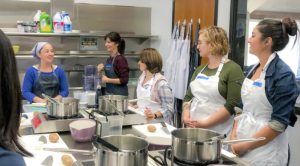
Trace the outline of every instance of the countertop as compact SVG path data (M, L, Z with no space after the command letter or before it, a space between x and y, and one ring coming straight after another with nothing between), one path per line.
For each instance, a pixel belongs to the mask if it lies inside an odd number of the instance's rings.
M74 141L74 140L71 135L70 132L60 132L59 135L68 147L70 149L90 150L93 148L91 142L81 143ZM142 136L139 132L135 130L130 126L124 126L122 130L122 133L123 135L128 134L132 134L136 136ZM31 127L28 127L24 128L20 128L19 131L20 135L31 135L35 134L32 128ZM76 155L72 155L74 156L76 160L81 161L92 160L93 158L92 156ZM233 157L235 158L230 158L234 161L244 165L245 166L254 166L237 157Z

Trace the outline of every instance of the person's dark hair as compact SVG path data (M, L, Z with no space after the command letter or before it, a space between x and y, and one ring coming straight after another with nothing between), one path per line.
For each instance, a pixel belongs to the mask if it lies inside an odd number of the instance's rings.
M163 65L162 58L160 54L156 49L152 48L147 48L143 50L142 51L139 55L139 59L141 62L146 64L148 70L152 73L157 73L161 72Z
M23 156L32 156L32 154L27 151L22 147L18 141L20 120L22 111L22 96L17 67L15 56L11 43L7 36L0 29L0 145L3 149L21 154Z
M285 18L281 21L271 19L267 19L260 22L259 23L257 27L262 36L262 40L264 40L269 37L272 38L273 43L271 47L271 50L272 52L279 51L285 48L289 41L289 35L292 36L296 36L294 43L294 46L297 40L297 31L299 31L297 24L294 19L289 18Z
M106 35L104 39L106 40L108 38L113 42L117 43L118 45L118 52L122 55L124 55L125 49L125 43L124 39L122 39L120 35L116 32L110 32L110 33Z

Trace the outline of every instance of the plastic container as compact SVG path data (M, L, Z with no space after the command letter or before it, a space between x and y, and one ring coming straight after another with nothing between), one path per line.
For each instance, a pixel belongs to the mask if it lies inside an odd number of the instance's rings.
M64 33L71 33L72 31L72 24L71 20L69 16L69 14L65 14L63 19L64 21Z
M122 135L122 131L123 121L124 117L122 116L108 116L107 119L108 117L109 127L109 135Z
M42 14L41 10L37 10L37 12L35 16L34 15L34 19L33 19L36 24L36 27L35 27L37 31L38 34L40 31L40 17L43 13Z
M64 21L62 15L58 12L54 15L53 20L53 32L56 33L64 33Z
M51 33L53 32L52 21L50 16L44 12L43 13L40 17L40 32L43 33Z
M17 31L20 32L24 32L24 30L23 21L17 21Z
M65 10L64 12L63 10L61 15L64 20L64 17L66 13Z

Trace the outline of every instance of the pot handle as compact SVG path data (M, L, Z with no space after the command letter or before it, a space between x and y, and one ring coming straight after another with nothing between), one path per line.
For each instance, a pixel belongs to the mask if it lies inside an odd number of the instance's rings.
M47 151L60 152L73 154L86 155L93 155L94 153L93 151L83 150L74 149L60 148L43 148L43 150Z
M264 137L260 137L258 138L254 138L244 139L232 140L226 141L222 141L222 144L225 145L233 144L237 143L252 142L264 140L267 138Z

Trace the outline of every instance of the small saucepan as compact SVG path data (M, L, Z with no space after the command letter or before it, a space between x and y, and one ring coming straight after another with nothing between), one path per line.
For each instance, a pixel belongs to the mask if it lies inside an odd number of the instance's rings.
M235 143L247 142L260 141L265 139L265 137L235 140L227 141L223 141L222 138L224 138L223 135L211 130L204 129L198 128L183 128L179 129L171 131L172 137L172 152L175 158L185 163L192 164L208 164L213 163L220 160L221 154L222 145L234 144ZM170 147L168 147L165 151L165 155L166 153Z

